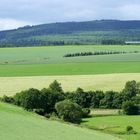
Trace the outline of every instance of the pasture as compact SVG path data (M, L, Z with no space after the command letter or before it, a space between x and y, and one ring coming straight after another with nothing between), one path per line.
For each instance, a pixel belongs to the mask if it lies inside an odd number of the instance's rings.
M1 48L0 51L0 64L7 64L5 65L12 64L56 64L75 63L79 63L106 62L130 62L130 61L135 62L140 60L140 51L140 46L108 46L88 45L84 45L80 46L76 45L78 46L61 46L41 47L32 47L12 48ZM129 52L138 51L139 53L135 53L117 54L108 55L90 56L81 57L71 58L64 58L63 56L66 54L70 53L87 52L94 52L97 51L122 51Z
M20 76L32 76L65 75L86 75L99 74L122 73L139 73L140 71L140 46L106 46L88 45L85 45L81 46L62 46L40 47L34 47L12 48L1 48L0 51L0 77L5 77L5 76L9 77ZM129 53L123 54L112 54L108 55L88 56L84 56L67 58L63 57L64 55L68 53L87 52L94 52L97 51L124 51ZM128 52L138 51L138 53L130 53Z
M95 131L92 131L85 128L81 128L73 125L69 125L64 123L61 123L56 121L46 120L46 119L26 111L21 108L15 106L2 103L0 103L0 131L0 140L47 140L57 140L55 139L62 140L102 140L100 139L109 140L119 140L119 138L115 137L114 137L110 135Z
M91 128L96 130L100 130L107 133L114 134L115 134L127 140L139 140L140 138L140 116L98 116L100 117L95 117L84 119L82 125L87 126L85 127ZM122 134L125 133L127 125L128 126L132 126L137 133L138 134L132 134L130 135L126 134Z

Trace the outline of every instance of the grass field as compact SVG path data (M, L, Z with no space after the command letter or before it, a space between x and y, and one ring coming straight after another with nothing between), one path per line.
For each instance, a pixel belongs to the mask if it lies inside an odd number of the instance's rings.
M84 63L91 62L105 62L124 61L138 61L140 60L140 46L107 46L89 45L85 45L81 46L61 46L41 47L33 47L13 48L1 48L0 51L0 64L42 64L47 63L47 64L69 63L86 62ZM68 53L87 52L91 52L98 51L126 51L124 52L138 51L139 53L134 54L132 53L122 54L110 55L90 56L74 58L64 58L63 56Z
M2 103L0 103L0 140L103 140L101 139L108 140L119 140L119 138L114 137L110 135L102 133L96 131L92 131L87 129L78 127L71 125L66 124L55 121L50 121L35 115L31 113L27 112L20 108L10 105Z
M140 46L104 46L88 45L84 45L82 46L69 46L41 47L11 48L1 48L0 51L0 75L1 77L8 76L34 76L55 75L77 75L98 74L121 73L139 73L140 71ZM90 52L99 51L123 51L127 52L138 51L139 53L116 54L108 55L90 56L80 57L68 58L64 58L63 56L68 53L85 52L92 51Z
M139 140L140 138L140 116L103 116L99 117L95 117L84 119L84 122L81 124L91 128L99 130L112 134L116 134L123 138L127 140ZM134 129L138 134L133 134L129 135L125 134L119 134L125 132L127 126L132 126Z
M0 65L0 77L5 77L30 76L38 76L63 75L87 75L98 74L102 74L121 73L140 73L140 62L108 62L102 63L98 62L100 63L83 63L57 64L43 64L25 65Z
M90 75L79 75L61 76L46 76L20 77L0 77L0 96L3 96L4 94L9 95L13 95L16 93L22 91L20 90L25 90L32 87L35 88L41 89L45 87L48 87L50 83L51 83L55 80L57 80L61 83L64 90L65 91L73 91L77 89L77 87L80 87L84 89L85 90L105 90L103 91L112 90L118 91L122 90L126 82L131 80L135 80L138 82L140 82L140 74L138 73L126 73L124 74L108 74Z

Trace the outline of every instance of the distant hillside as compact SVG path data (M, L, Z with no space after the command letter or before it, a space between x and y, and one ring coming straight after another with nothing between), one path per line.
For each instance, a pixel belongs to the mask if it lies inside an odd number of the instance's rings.
M124 44L125 41L140 41L140 21L129 21L109 20L95 20L97 21L79 22L72 22L58 23L46 24L34 26L27 26L13 30L3 31L0 32L0 45L1 47L12 46L33 46L54 45L59 45L80 44Z

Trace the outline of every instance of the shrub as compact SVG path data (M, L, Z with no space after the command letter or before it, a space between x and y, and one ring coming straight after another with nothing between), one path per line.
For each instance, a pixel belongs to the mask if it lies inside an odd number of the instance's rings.
M13 97L9 97L5 95L1 98L2 103L3 102L10 103L14 103L14 101Z
M131 126L127 126L126 129L126 133L129 134L137 134L137 132L133 130L133 127Z
M68 100L66 100L56 103L55 108L59 117L65 121L71 122L74 123L80 123L81 119L82 119L82 115L83 115L82 109L79 105Z
M83 108L82 111L82 115L83 113L82 117L84 118L89 117L90 111L90 109L88 108Z
M28 110L30 110L37 109L43 107L41 106L42 104L41 95L39 90L35 89L31 88L33 89L25 90L27 91L22 91L22 92L17 94L14 96L15 102L15 104L19 105L23 107Z
M129 132L133 130L133 127L131 126L127 126L126 129L127 132Z
M44 109L33 109L33 113L34 111L35 113L40 115L44 115L45 113Z
M139 107L134 104L134 103L130 101L125 101L127 102L124 102L122 107L124 114L129 115L138 115L139 113Z

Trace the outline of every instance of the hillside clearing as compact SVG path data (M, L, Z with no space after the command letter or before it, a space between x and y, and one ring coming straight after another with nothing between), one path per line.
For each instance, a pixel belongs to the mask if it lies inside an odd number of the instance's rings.
M109 135L95 131L92 131L84 128L76 127L75 126L62 123L59 122L46 120L42 118L31 113L27 112L20 108L10 105L2 103L0 103L0 131L0 140L47 140L102 140L100 139L109 140L119 140L119 139L110 135Z
M0 77L0 96L5 95L3 94L9 95L9 96L21 91L21 90L25 90L29 88L36 88L41 89L45 87L48 87L50 83L56 80L61 83L64 90L67 91L73 91L78 87L80 87L84 89L85 90L105 90L103 91L111 90L120 91L124 86L126 82L131 80L135 80L138 82L140 82L140 73L126 73L122 74L112 74L86 75L80 75L62 76L47 76L21 77Z

